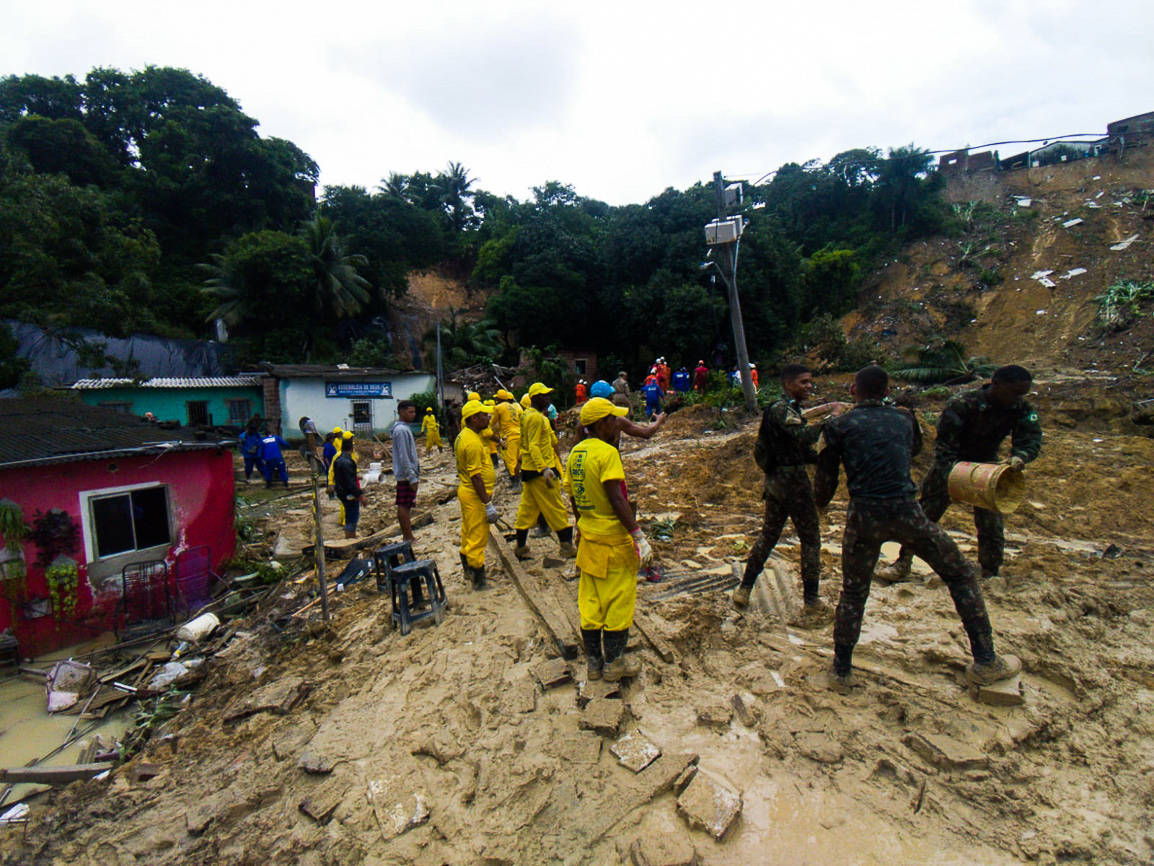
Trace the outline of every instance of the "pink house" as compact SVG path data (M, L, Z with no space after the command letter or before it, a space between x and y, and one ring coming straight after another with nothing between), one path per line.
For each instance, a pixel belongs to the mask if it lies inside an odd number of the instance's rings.
M235 551L233 442L199 439L192 429L165 429L131 415L61 399L0 400L0 499L4 507L18 506L31 530L14 552L6 542L0 549L0 629L13 628L21 655L30 656L82 641L111 628L123 632L146 620L175 618L207 599L210 578Z

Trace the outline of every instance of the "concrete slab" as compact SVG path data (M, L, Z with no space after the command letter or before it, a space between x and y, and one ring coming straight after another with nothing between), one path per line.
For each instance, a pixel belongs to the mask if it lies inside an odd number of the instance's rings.
M929 733L912 733L903 738L903 742L914 752L933 765L945 769L958 769L979 768L987 766L989 762L988 756L975 748L945 735Z
M677 800L677 808L691 828L703 830L720 841L736 820L742 809L741 796L719 780L700 770Z
M557 658L541 663L533 668L533 674L546 690L554 688L572 680L570 668L564 659Z
M634 730L624 736L613 744L610 750L618 759L620 763L636 773L641 771L661 755L661 750L647 739L639 730Z
M985 686L971 686L971 694L979 701L989 705L1010 707L1023 705L1025 701L1020 675L1015 677Z
M598 698L592 700L587 704L579 721L579 727L584 730L591 730L604 736L616 736L624 718L625 708L624 702L618 699Z

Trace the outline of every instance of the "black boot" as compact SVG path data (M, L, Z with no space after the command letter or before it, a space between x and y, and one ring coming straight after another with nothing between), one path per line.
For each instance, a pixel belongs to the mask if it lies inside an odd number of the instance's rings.
M623 677L635 677L640 671L640 661L633 657L626 658L624 653L628 642L628 629L614 631L604 630L603 634L605 650L605 665L603 673L604 679L609 682L619 682Z
M598 629L581 629L587 660L587 681L593 681L602 679L604 663L602 648L602 631Z
M468 563L466 556L463 554L459 554L464 578L467 583L471 582L475 579L473 575L473 569Z
M474 590L483 590L487 587L485 570L484 566L472 568L473 582L473 586Z

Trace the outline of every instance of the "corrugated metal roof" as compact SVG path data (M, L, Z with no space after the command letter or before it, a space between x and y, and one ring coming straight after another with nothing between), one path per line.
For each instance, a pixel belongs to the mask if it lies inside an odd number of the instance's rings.
M165 389L185 389L227 387L249 387L259 385L261 376L253 376L154 378L135 383L135 387ZM80 379L70 387L77 390L91 390L130 386L134 386L134 380L123 378L108 378L104 379Z
M89 406L76 400L49 398L0 400L0 468L12 468L87 459L106 458L138 453L162 453L169 450L184 451L206 449L231 444L232 440L215 440L189 428L165 429L135 416L102 407Z
M432 375L426 371L418 370L404 371L388 368L343 366L312 364L269 364L264 367L273 376L280 379L293 378L358 378L387 376L391 377L405 375Z

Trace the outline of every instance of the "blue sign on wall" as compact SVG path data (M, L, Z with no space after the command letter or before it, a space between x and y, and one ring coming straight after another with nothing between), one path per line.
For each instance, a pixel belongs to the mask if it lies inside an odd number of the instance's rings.
M330 398L392 398L391 382L325 382L325 397Z

